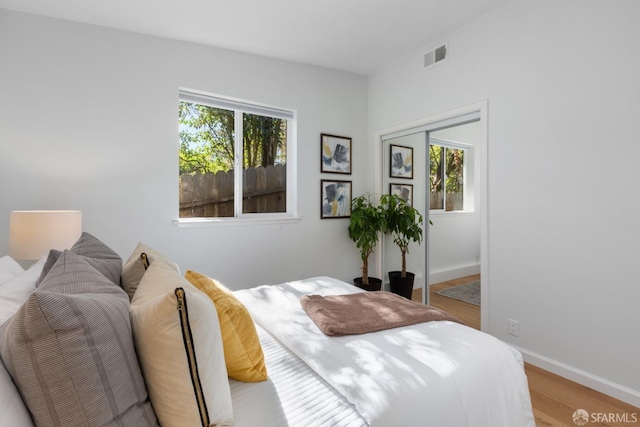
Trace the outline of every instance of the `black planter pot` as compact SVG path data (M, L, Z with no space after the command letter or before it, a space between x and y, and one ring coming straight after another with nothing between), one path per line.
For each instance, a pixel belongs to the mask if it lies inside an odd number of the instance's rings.
M353 279L354 285L364 290L369 291L380 291L381 289L382 284L382 280L377 278L371 277L368 278L370 284L366 285L362 284L362 277L358 277Z
M405 278L401 277L401 271L391 271L388 273L390 282L390 290L394 293L402 296L410 300L412 299L413 287L414 283L415 275L414 273L407 272Z

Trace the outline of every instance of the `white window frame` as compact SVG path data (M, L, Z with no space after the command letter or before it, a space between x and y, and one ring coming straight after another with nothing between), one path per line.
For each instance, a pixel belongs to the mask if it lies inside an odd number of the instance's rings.
M173 222L179 227L197 227L223 225L237 225L266 224L295 222L300 220L297 213L297 112L294 110L227 97L184 88L179 89L179 102L183 101L234 111L234 151L234 217L226 217L179 218ZM243 175L243 122L242 117L243 113L266 116L287 120L286 178L286 212L276 213L242 213Z
M443 209L436 209L430 208L430 214L442 215L443 214L452 214L473 212L474 211L469 192L471 187L470 182L474 177L469 177L468 170L468 162L473 161L470 154L472 150L473 146L469 144L429 137L429 147L432 145L436 145L450 149L457 149L464 150L465 154L463 168L463 209L461 210L446 211L446 191L445 186L447 173L446 172L446 167L444 171L445 177L443 184L443 193L444 197L443 204ZM429 155L429 162L430 160L430 153Z

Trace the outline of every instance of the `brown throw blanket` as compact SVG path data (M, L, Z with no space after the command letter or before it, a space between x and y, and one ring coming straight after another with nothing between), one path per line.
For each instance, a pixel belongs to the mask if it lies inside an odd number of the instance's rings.
M331 336L339 336L355 334L360 334L436 320L448 320L464 324L454 316L442 310L413 301L389 292L382 291L378 292L364 292L355 294L326 296L314 295L304 295L299 298L303 308L324 334Z

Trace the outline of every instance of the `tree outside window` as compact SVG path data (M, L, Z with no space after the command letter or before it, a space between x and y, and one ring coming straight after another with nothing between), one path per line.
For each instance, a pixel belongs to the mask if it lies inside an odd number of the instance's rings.
M465 150L461 149L453 148L431 143L429 148L430 152L430 210L459 211L464 210L464 166Z
M199 103L181 99L178 108L179 132L180 218L209 217L237 217L243 214L275 214L287 212L287 174L288 118L268 116L268 109L260 114L244 111L240 108L232 109L215 106L215 101ZM235 159L242 159L241 166ZM242 194L241 199L235 194Z

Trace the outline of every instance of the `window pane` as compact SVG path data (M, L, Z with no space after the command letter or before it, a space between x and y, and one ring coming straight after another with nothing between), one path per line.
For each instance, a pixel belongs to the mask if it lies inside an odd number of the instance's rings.
M242 213L271 213L286 212L286 161L287 135L286 120L244 113L243 118L243 194Z
M437 145L430 145L430 209L437 209L442 210L444 205L444 194L442 190L443 185L444 169L443 171L444 164L443 162L444 148Z
M463 177L464 169L464 150L458 149L446 148L446 211L463 210L463 185L464 181Z
M207 217L234 217L234 111L181 101L179 105L179 142L180 218Z

